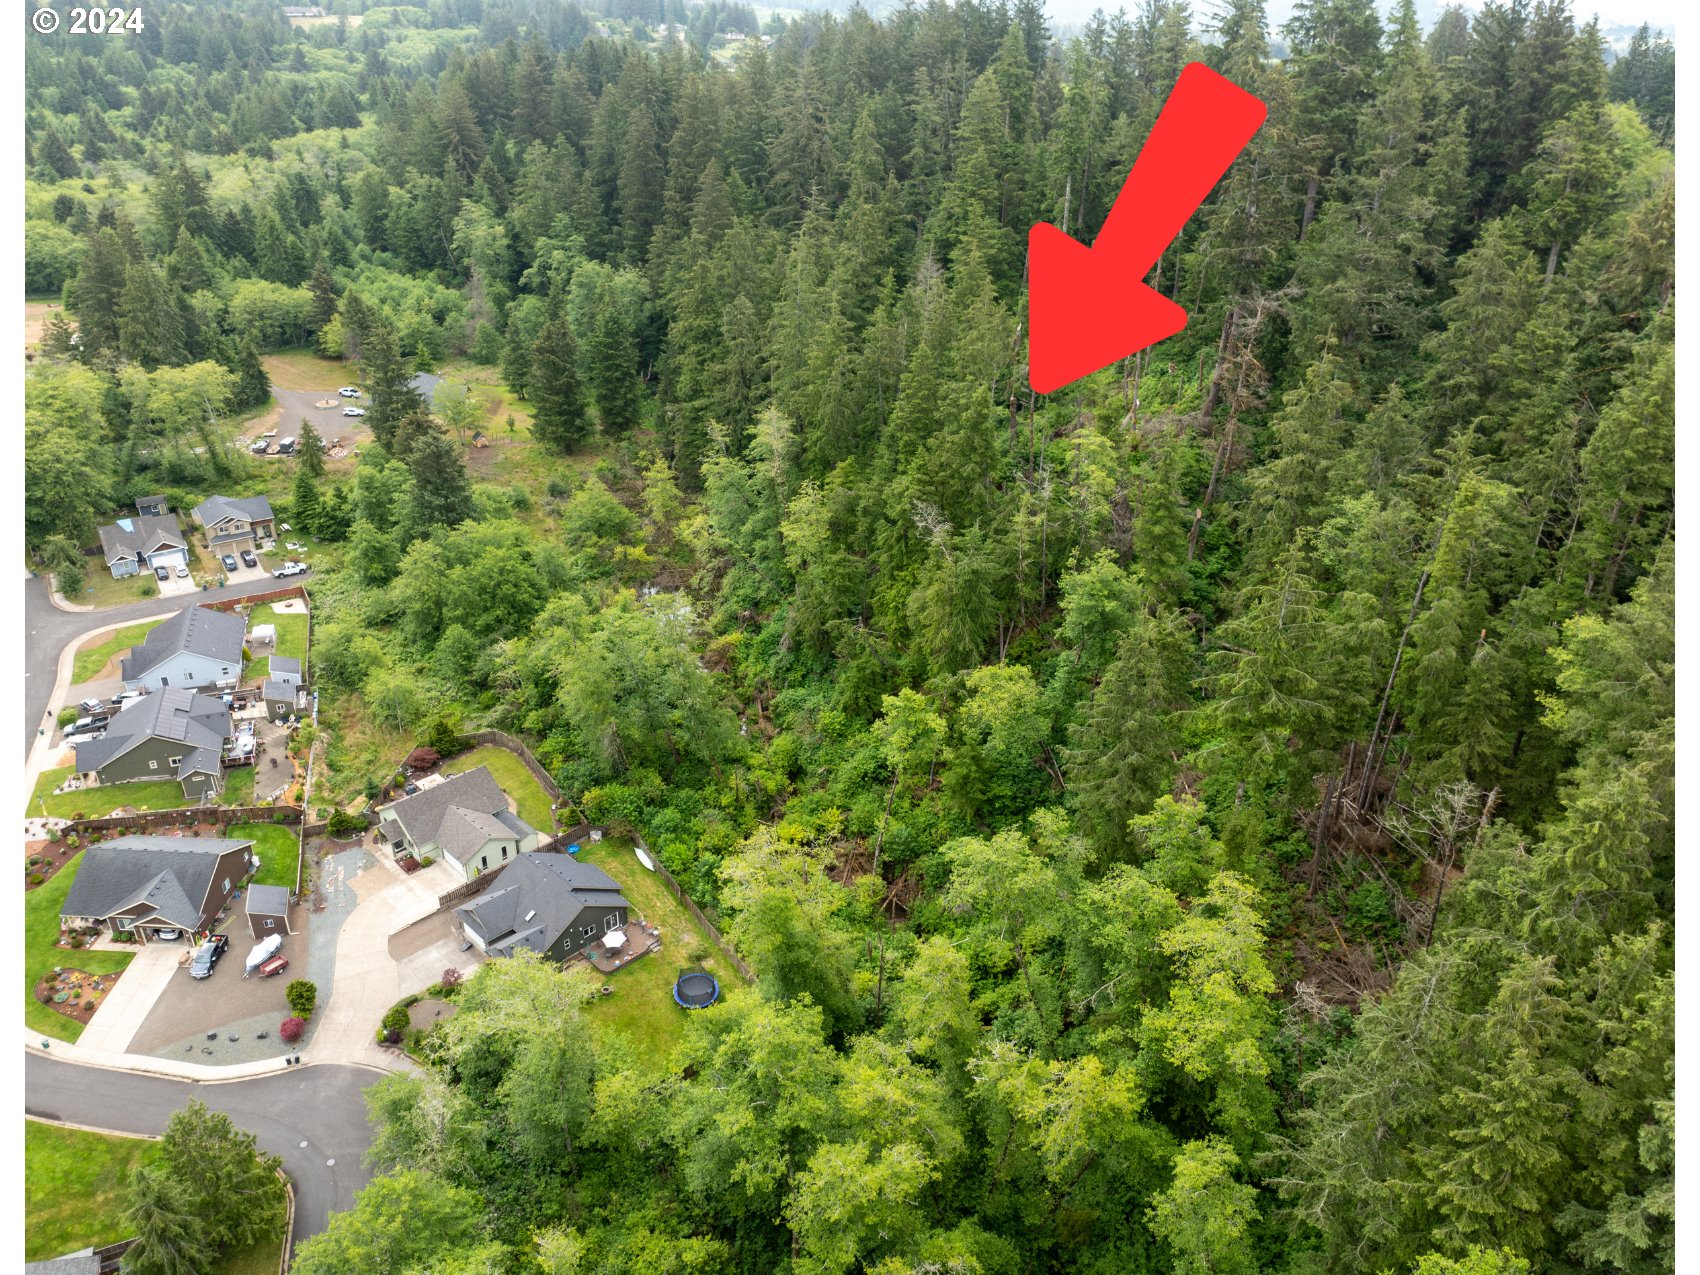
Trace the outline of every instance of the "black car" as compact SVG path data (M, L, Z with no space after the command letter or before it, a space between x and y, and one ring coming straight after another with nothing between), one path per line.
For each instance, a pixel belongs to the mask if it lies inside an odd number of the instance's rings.
M215 934L202 944L196 951L189 968L190 977L201 979L208 977L228 946L229 940L225 934Z
M257 559L254 553L249 550L243 550L240 554L241 561L245 567L253 568L257 566Z
M154 567L154 573L157 579L161 581L167 581L170 577L170 571L168 567L162 565Z

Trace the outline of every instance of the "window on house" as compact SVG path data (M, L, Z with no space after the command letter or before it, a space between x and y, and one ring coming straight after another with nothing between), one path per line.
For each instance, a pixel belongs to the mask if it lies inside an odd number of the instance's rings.
M157 770L158 764L158 760L150 760L149 765L150 769Z
M169 766L176 767L180 765L182 761L182 757L172 757L167 759L167 763Z
M225 878L223 881L223 890L227 892L231 890L231 882L229 878Z
M167 676L161 675L161 688L169 686L169 680Z
M488 867L488 859L487 854L481 856L480 862L480 866L486 868Z
M275 921L268 919L265 922L265 928L270 929L275 928Z
M505 861L508 856L508 847L504 845L501 849L501 859Z
M617 927L618 919L617 914L611 914L605 919L604 926L604 931L611 931Z

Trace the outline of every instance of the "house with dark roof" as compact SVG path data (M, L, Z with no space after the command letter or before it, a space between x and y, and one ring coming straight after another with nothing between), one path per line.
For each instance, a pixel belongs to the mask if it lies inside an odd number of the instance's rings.
M104 560L114 578L124 578L162 566L171 568L188 563L187 541L175 514L122 517L98 529Z
M148 688L217 686L240 679L247 622L242 616L193 605L162 622L149 632L144 642L121 660L121 675L128 689Z
M233 732L231 714L220 698L196 694L189 690L173 687L137 698L111 719L102 737L75 745L75 765L86 786L104 786L144 780L173 779L180 783L187 799L206 802L222 791L224 752Z
M513 811L509 800L486 766L481 766L428 787L380 811L380 830L398 854L409 853L422 862L427 856L452 861L468 880L537 848L540 834Z
M164 495L151 495L138 497L135 502L138 514L145 516L163 516L168 512L167 499Z
M563 853L528 853L506 867L481 895L453 910L461 935L489 957L511 956L519 949L530 949L561 962L580 954L610 932L625 927L631 909L617 882L599 869Z
M61 910L62 922L68 925L97 925L115 932L133 931L143 943L157 937L160 930L175 930L185 935L210 928L239 885L256 867L252 840L177 836L132 836L92 845L86 850Z
M257 551L267 548L275 539L275 518L268 500L263 496L239 498L214 495L193 509L193 516L204 531L208 548L217 555L233 554L244 550Z

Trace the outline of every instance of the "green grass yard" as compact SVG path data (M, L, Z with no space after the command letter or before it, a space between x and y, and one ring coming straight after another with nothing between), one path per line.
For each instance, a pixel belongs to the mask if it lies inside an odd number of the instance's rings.
M133 1169L156 1160L161 1149L158 1140L93 1133L25 1119L26 1261L46 1260L86 1247L106 1245L129 1236L124 1220L124 1188ZM209 1275L273 1275L281 1263L282 1231L277 1236L227 1254L209 1268Z
M81 683L95 678L111 659L143 641L148 633L162 621L152 621L123 627L97 640L93 640L77 651L74 661L72 683ZM135 601L136 597L132 595L122 600Z
M247 618L250 634L256 625L273 624L277 634L276 655L305 661L307 654L309 620L306 614L277 613L271 604L254 607ZM269 657L254 662L250 669L250 676L254 676L253 669L263 664L269 667Z
M441 765L441 772L446 775L456 775L486 765L498 784L516 804L519 817L545 834L552 836L554 829L550 797L520 757L506 749L493 745L485 745L453 758Z
M86 1247L112 1243L129 1236L123 1218L125 1184L134 1168L157 1159L161 1146L154 1140L103 1135L25 1119L26 1261L46 1260Z
M31 1031L73 1042L80 1036L83 1025L35 1001L34 985L57 966L71 966L97 975L121 971L133 960L130 953L77 950L57 947L60 930L59 913L81 863L80 853L42 885L24 895L25 1024Z
M255 783L255 769L252 765L230 769L225 772L225 782L221 797L221 804L232 807L252 806Z
M644 868L636 858L629 840L611 839L595 844L582 844L579 858L602 869L621 884L622 892L638 914L662 930L663 950L643 956L604 978L614 993L591 1004L588 1017L621 1034L634 1047L635 1055L643 1065L660 1069L681 1038L689 1012L683 1009L672 999L672 987L681 968L704 968L720 982L723 995L736 992L743 982L688 911L673 895L659 875Z
M100 609L131 604L159 596L158 583L151 570L122 578L114 578L103 565L99 556L85 559L88 565L82 592L66 600L76 604Z
M252 884L283 886L293 890L296 878L299 843L296 830L293 826L261 823L236 824L226 829L224 836L235 839L252 839L256 842L255 851L261 861L261 867Z
M153 810L179 809L190 804L176 780L148 780L82 789L66 793L54 794L52 790L73 773L73 767L67 766L43 772L39 778L29 804L28 815L33 817L45 815L62 818L99 818L110 814L119 807Z

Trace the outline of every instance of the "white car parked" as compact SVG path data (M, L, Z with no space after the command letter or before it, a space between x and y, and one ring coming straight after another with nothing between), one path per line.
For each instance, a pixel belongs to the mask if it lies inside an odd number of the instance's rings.
M362 417L367 413L364 409L353 407L346 407L341 414L345 417Z
M360 397L361 391L356 387L346 386L339 389L338 393L341 397L348 398Z

